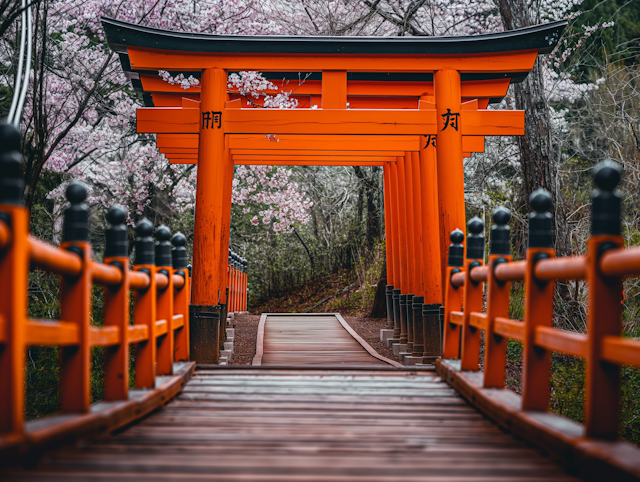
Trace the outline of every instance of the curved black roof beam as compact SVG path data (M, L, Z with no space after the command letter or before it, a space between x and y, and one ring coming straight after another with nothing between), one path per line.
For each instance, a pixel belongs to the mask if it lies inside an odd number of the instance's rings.
M441 37L356 37L268 36L222 35L176 32L137 25L109 18L103 17L101 21L110 47L115 51L125 53L127 46L178 51L253 54L333 54L352 55L356 54L377 55L447 55L489 53L537 49L541 54L552 52L568 22L561 21L498 33L473 36Z

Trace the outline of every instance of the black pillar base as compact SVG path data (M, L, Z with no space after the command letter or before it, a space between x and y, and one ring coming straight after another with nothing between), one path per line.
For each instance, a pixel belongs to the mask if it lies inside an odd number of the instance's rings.
M424 341L424 357L436 358L441 356L441 339L440 308L441 304L424 304L422 313L423 317Z
M394 289L393 292L394 319L394 334L392 338L400 340L401 328L400 302L401 290L397 289Z
M424 343L423 320L422 316L424 297L420 296L414 296L412 304L412 318L414 338L413 339L413 350L412 352L413 356L419 357L423 356L424 348Z
M406 307L407 313L406 312L407 331L407 352L412 354L413 348L414 335L413 330L413 308L412 310L414 294L407 294L407 301Z
M387 324L387 329L394 329L394 316L393 293L393 285L386 285L385 295L386 295Z
M221 335L220 326L222 305L190 305L189 310L190 348L191 359L199 364L216 364L219 362L220 350L220 341Z

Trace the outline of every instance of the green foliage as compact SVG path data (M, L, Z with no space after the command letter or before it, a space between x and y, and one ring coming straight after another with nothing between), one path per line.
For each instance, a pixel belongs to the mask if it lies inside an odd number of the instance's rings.
M576 27L581 28L611 21L615 22L615 26L603 30L600 34L599 42L594 42L593 55L602 62L607 54L615 54L614 60L623 59L636 60L640 49L640 0L586 0L576 8L583 12L576 20Z

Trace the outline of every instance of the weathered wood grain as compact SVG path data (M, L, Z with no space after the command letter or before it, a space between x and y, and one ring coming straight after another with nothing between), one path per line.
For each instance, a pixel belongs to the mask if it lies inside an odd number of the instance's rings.
M256 354L253 361L253 366L372 366L403 366L396 362L381 356L366 343L342 318L339 314L263 314L258 329L258 338Z
M178 398L153 415L116 436L52 453L33 469L14 469L0 474L2 481L149 481L172 480L279 481L467 481L471 482L520 481L576 481L552 461L494 425L468 405L433 372L400 369L391 371L340 369L328 370L247 368L240 370L221 368L198 371Z

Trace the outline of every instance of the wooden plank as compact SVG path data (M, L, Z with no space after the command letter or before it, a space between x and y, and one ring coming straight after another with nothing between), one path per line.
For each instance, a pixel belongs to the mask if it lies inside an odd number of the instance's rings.
M282 370L249 367L234 371L231 367L198 371L178 398L151 416L121 433L82 446L59 450L54 456L41 461L35 469L16 468L3 473L3 480L100 480L139 481L176 480L335 481L468 481L473 482L540 481L568 482L575 480L551 460L499 429L469 406L434 373L405 369L381 370L381 365L368 370ZM329 333L331 322L320 316L321 332ZM335 318L333 325L347 333ZM281 392L276 395L261 393L266 391ZM410 392L423 392L423 396L417 396ZM308 324L305 320L290 323ZM287 323L280 318L281 327ZM431 397L430 392L442 394Z

